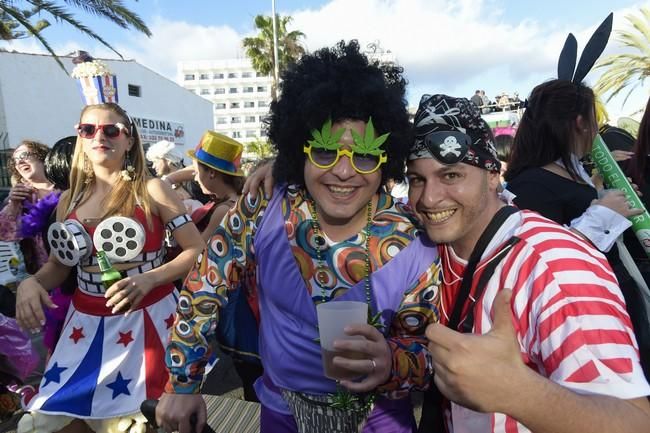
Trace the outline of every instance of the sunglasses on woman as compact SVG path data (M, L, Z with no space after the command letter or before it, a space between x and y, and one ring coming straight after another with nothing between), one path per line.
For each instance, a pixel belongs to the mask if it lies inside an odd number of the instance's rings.
M20 153L13 156L13 161L17 164L24 161L34 159L37 155L36 153L28 151L24 151Z
M317 167L321 169L328 169L336 165L342 155L347 156L350 160L352 166L355 171L361 174L370 174L378 170L382 164L388 160L384 152L379 155L365 154L358 153L345 149L339 148L335 150L331 150L322 148L315 148L310 145L303 148L304 153L308 155L310 161Z
M94 138L98 131L102 130L104 135L109 138L117 138L123 130L127 134L127 129L125 125L121 123L99 125L83 123L76 125L76 128L79 136L83 138L90 139Z

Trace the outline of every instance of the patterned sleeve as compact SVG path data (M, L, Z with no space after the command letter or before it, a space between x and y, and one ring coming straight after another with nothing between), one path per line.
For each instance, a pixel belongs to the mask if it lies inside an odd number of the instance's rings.
M433 376L433 370L431 356L427 348L426 327L430 324L439 322L440 316L440 292L441 270L439 261L435 261L405 295L391 326L388 341L392 356L392 367L389 380L385 383L376 390L391 399L405 398L412 389L423 390L428 388Z
M10 211L10 206L4 206L0 212L0 240L7 242L16 241L20 240L19 231L19 216L11 212Z
M166 351L165 361L170 374L169 380L165 388L165 392L182 394L199 393L206 364L211 355L210 340L214 338L220 312L228 305L230 295L241 287L240 280L254 268L255 264L252 242L256 229L268 204L261 189L255 202L246 197L241 197L235 206L226 215L208 243L203 253L199 255L195 264L186 279L179 295L176 319Z

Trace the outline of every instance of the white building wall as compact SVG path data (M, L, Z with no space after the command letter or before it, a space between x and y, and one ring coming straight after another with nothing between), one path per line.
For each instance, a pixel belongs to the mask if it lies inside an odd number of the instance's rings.
M213 118L214 130L234 138L244 143L253 141L259 138L265 138L264 128L262 124L263 119L268 115L268 107L271 101L271 93L272 79L268 76L260 76L256 73L248 59L231 59L227 60L207 60L188 62L179 62L177 70L177 82L189 90L210 101L214 104Z
M14 147L23 139L33 139L51 145L63 136L75 135L74 125L78 122L83 104L76 80L68 76L50 56L19 53L0 52L0 141L0 149ZM164 77L134 61L105 60L110 70L117 76L119 103L132 117L168 122L176 126L182 126L184 133L182 151L194 148L205 131L212 128L213 123L212 104ZM140 97L129 96L128 84L140 87ZM72 72L73 66L70 58L61 57L67 70Z

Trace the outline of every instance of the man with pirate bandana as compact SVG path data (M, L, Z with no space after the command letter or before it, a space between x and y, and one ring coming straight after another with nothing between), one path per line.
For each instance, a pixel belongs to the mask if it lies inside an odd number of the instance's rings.
M475 105L464 99L441 95L424 95L415 117L415 137L407 168L410 189L409 198L430 239L438 244L442 264L441 323L428 326L427 335L438 389L450 402L444 411L449 431L474 433L499 432L646 432L650 421L650 388L641 369L637 344L617 281L605 257L588 243L567 229L531 211L520 211L506 204L499 195L499 164L490 131ZM441 432L442 427L426 417L436 409L425 401L423 414L428 423L419 429L423 432Z
M281 98L270 106L269 138L279 152L274 167L277 184L271 199L242 197L222 222L186 280L179 299L178 314L166 358L171 377L157 410L157 422L168 431L190 432L190 414L196 414L199 432L206 420L206 407L198 392L217 323L229 325L249 306L259 309L259 348L241 336L233 342L260 354L265 374L255 385L261 404L261 432L412 432L415 428L409 390L426 387L432 376L424 331L427 325L439 321L439 271L436 248L424 240L402 206L381 190L386 178L402 179L411 132L404 97L405 82L398 67L370 65L356 42L341 43L332 49L324 49L305 56L283 76ZM335 355L334 364L351 372L352 380L333 381L324 375L316 316L316 304L347 300L367 302L370 322L349 327L348 334L364 337L359 340L338 341L337 350L356 353L356 359Z

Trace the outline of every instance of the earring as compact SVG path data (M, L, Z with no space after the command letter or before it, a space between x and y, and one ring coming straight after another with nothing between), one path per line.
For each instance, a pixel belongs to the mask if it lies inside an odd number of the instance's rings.
M91 164L86 155L84 153L83 158L83 165L82 169L84 174L84 184L88 185L89 184L94 180L94 172Z
M130 153L127 151L125 155L124 162L124 168L120 173L122 180L127 181L132 181L134 180L135 172L135 168L132 164L130 158Z

